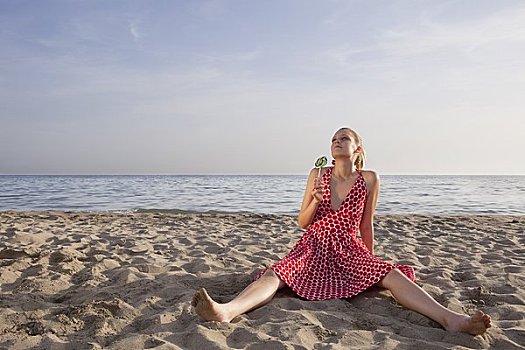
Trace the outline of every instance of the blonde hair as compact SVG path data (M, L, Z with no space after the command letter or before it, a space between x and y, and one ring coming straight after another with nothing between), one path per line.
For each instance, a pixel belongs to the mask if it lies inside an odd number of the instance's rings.
M361 147L361 151L357 156L357 157L354 162L354 164L358 170L362 170L364 168L366 156L363 144L362 139L356 131L352 129L347 127L343 127L338 130L338 131L343 130L347 130L351 132L358 147Z

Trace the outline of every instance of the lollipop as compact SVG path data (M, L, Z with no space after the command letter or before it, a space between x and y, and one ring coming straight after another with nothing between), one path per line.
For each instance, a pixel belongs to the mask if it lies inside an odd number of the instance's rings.
M322 167L324 167L327 163L327 158L326 156L322 156L318 158L315 163L315 168L318 168L318 177L320 176L320 172Z

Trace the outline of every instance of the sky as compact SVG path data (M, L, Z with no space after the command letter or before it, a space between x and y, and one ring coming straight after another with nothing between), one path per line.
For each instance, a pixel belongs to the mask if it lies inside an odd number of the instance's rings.
M290 1L164 0L150 1L50 1L0 0L0 174L307 174L320 154L330 156L330 137L341 127L352 127L362 136L367 159L364 167L382 174L525 175L525 2L482 0Z

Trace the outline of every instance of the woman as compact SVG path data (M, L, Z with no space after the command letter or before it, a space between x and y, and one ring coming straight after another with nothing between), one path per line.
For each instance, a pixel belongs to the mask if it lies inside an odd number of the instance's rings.
M438 322L447 330L455 332L464 332L476 335L484 333L491 325L491 317L479 311L472 316L457 313L442 306L414 282L415 278L412 266L393 265L374 256L374 234L373 219L379 192L379 177L374 171L363 170L365 155L361 139L353 129L340 128L332 139L331 151L335 166L324 168L318 177L318 169L310 171L298 221L301 228L308 229L287 255L267 269L260 272L252 283L230 302L223 304L216 303L203 288L197 291L191 301L196 311L204 320L227 322L241 314L268 303L280 288L288 286L300 296L309 300L321 300L351 297L374 285L388 289L399 303ZM357 238L357 230L361 236Z

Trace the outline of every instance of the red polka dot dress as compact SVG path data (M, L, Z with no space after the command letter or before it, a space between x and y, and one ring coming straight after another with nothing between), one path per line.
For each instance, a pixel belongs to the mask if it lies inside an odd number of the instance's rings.
M382 260L371 254L357 234L365 206L367 191L366 183L360 171L350 191L337 210L331 208L330 181L333 167L329 167L322 177L323 188L323 199L319 204L311 225L287 255L270 267L281 279L288 286L299 296L309 300L321 300L351 297L365 290L380 281L390 270L397 268L409 278L415 280L414 269L410 266L396 265ZM256 276L255 281L266 272L266 268Z

